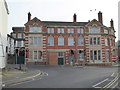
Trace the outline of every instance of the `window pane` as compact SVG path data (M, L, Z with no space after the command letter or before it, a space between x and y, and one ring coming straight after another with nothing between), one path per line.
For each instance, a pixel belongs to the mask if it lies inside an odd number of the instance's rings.
M104 33L107 34L108 34L108 30L104 29Z
M91 49L90 53L90 57L92 61L93 59L93 51Z
M98 27L90 27L90 29L89 33L100 33L100 28Z
M38 59L42 59L42 52L40 51L38 51Z
M60 28L58 28L58 33L60 33Z
M84 51L83 50L79 50L79 59L83 60L84 58Z
M94 38L94 45L96 45L96 38Z
M58 57L63 57L64 56L64 52L58 52Z
M64 44L64 38L63 37L59 37L58 40L58 44L59 46L63 46Z
M16 34L12 34L12 37L16 38Z
M98 36L97 40L98 38L97 43L99 46L100 44L100 38Z
M69 46L73 46L74 44L74 38L70 37L69 39L68 37L68 44Z
M22 34L20 33L18 33L18 38L22 38Z
M94 60L97 60L97 51L95 49L94 54Z
M78 45L84 45L84 38L80 37L79 39L78 37Z
M49 29L48 27L47 32L50 33L50 28Z
M34 59L37 59L37 51L34 51Z
M37 45L37 37L34 37L34 45Z
M33 45L33 37L30 37L29 40L29 44L32 45Z
M92 45L92 41L93 42L91 37L90 40L90 45Z
M39 37L38 36L37 41L38 43L36 44L41 45L41 38Z
M101 60L101 52L102 51L98 50L98 60Z
M54 44L54 38L53 37L49 37L48 40L48 44L49 46L53 46Z

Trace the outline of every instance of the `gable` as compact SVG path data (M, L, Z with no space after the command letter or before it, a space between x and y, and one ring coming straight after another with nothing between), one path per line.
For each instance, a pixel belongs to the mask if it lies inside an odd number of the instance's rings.
M41 19L40 21L36 16L35 18L34 18L26 23L25 25L24 23L25 26L30 25L42 25Z
M89 27L96 26L96 27L101 26L103 26L100 22L95 19L94 19L85 26Z

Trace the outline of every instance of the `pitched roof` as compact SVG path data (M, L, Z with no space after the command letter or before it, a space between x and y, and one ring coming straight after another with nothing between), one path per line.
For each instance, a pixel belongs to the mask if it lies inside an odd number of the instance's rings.
M25 25L27 25L31 22L36 22L41 23L46 26L85 26L85 25L89 23L87 22L71 22L57 21L42 21L40 20L36 17L26 23Z
M42 21L43 24L49 26L84 26L89 23L87 22L70 22L58 21Z
M16 31L19 30L24 30L24 27L12 27L12 30Z

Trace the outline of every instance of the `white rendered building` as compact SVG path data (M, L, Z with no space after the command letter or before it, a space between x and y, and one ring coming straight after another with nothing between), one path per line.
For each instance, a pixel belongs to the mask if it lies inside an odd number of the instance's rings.
M0 0L0 13L1 11L0 16L0 68L5 68L6 64L7 55L6 51L7 47L6 49L7 45L7 37L8 23L8 16L9 12L7 6L7 4L5 0Z

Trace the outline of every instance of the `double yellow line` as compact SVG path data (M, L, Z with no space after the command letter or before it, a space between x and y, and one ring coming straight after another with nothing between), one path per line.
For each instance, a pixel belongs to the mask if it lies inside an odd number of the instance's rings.
M120 77L119 72L116 77L109 83L100 89L101 90L106 90L106 89L111 87Z

